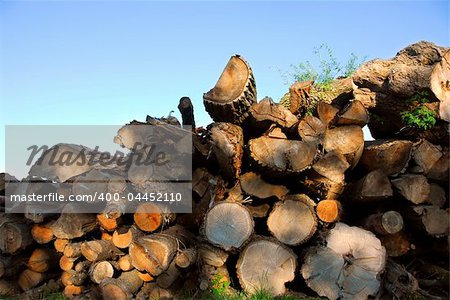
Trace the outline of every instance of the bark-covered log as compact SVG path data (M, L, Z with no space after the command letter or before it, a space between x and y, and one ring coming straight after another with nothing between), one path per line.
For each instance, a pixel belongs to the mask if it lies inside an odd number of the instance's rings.
M254 227L252 216L245 206L238 203L226 202L221 202L212 207L206 214L203 228L206 239L211 243L227 251L231 250L238 249L250 238L253 233Z
M242 127L228 123L213 123L208 127L210 135L212 150L222 171L224 178L233 180L239 176L241 169L243 153L244 139Z
M24 222L24 220L19 218L12 215L0 214L0 238L0 249L2 253L13 254L19 251L24 249L28 246L33 242L30 231L30 226Z
M247 194L262 199L266 199L271 197L275 197L281 200L289 191L285 186L281 185L276 185L268 183L258 174L254 172L248 172L239 177L240 183L243 191Z
M395 175L404 171L410 159L412 148L413 150L413 143L406 140L377 140L373 141L365 142L364 150L359 163L368 171L373 171L380 168L386 175Z
M191 101L189 97L182 97L179 102L178 108L182 116L182 124L187 126L191 126L194 131L196 127L195 125L194 110L194 109Z
M276 295L284 294L286 290L285 283L294 280L297 264L297 257L292 250L280 243L270 239L264 238L257 238L246 246L240 254L237 264L237 274L241 285L244 290L251 294L261 289L268 290L271 294Z
M364 224L367 229L378 234L384 235L389 234L393 234L397 233L403 229L403 219L400 213L393 211L387 211L387 212L375 214L368 216Z
M176 256L174 260L175 264L179 267L185 269L192 265L196 263L198 254L197 249L192 247L193 248L188 248L179 252Z
M317 154L317 145L313 142L305 142L293 140L277 139L266 137L263 136L249 141L250 156L254 162L268 172L290 175L297 174L308 168L312 165Z
M325 126L326 127L330 127L330 125L333 125L334 119L335 121L337 115L339 112L339 108L331 104L324 102L319 102L317 108L317 113L319 118Z
M252 71L248 63L240 55L236 55L231 57L214 88L203 95L204 105L213 120L217 122L227 122L239 124L248 116L250 106L257 101L256 88L255 82Z
M224 265L227 260L229 256L229 254L223 250L219 248L213 246L208 243L201 243L198 247L198 255L199 261L205 264L217 267L220 267Z
M324 296L330 299L366 299L371 295L376 295L380 286L379 274L384 270L386 257L386 253L385 249L380 242L372 233L357 227L351 227L341 223L337 223L336 227L331 230L326 240L326 247L323 246L313 247L309 249L304 261L301 272L308 286L318 293L320 296Z
M313 236L317 228L317 220L314 208L314 203L310 198L305 195L290 195L282 202L276 203L267 220L267 226L270 231L279 241L288 245L296 245L304 243Z

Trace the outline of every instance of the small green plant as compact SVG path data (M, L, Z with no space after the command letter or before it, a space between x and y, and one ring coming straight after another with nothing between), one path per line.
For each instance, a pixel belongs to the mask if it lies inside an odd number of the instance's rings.
M308 60L304 62L301 62L296 65L291 65L291 72L284 76L287 82L290 83L292 77L295 81L304 82L302 81L314 80L316 88L325 91L329 90L331 87L331 82L338 77L347 77L352 75L361 64L365 61L366 57L361 59L353 53L351 53L350 57L344 65L339 62L330 47L325 43L314 49L313 53L317 58L318 62L318 66L316 66Z
M430 95L429 91L425 90L424 90L417 93L408 99L407 102L411 104L416 103L422 104L430 102L429 101Z
M230 283L229 281L225 280L224 279L222 275L217 274L212 278L211 285L211 292L213 296L217 299L227 299L228 290Z
M423 105L422 105L411 111L402 112L401 115L403 121L405 125L417 128L423 130L427 130L432 128L436 123L435 112Z

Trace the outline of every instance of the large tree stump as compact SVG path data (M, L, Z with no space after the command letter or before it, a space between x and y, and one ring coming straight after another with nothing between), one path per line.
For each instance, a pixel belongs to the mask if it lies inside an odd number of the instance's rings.
M228 123L213 123L208 127L211 141L212 150L221 169L224 178L232 180L238 177L240 173L242 163L244 140L243 131L241 127Z
M285 283L293 280L295 276L295 272L297 267L297 257L292 250L280 243L266 238L257 238L246 246L240 255L237 264L237 274L243 290L251 294L259 290L267 290L273 295L280 295L286 292Z
M247 208L238 203L228 202L221 202L212 207L206 214L203 228L206 239L211 243L227 251L231 250L238 249L250 238L253 233L254 223L251 215Z
M214 88L203 95L204 105L213 120L217 122L227 122L239 124L247 117L250 106L257 101L256 94L256 86L252 71L248 63L240 55L236 55L231 57Z
M334 151L344 156L352 168L356 166L363 152L364 148L364 138L362 129L359 126L352 125L348 126L341 126L330 129L328 129L325 133L323 141L323 145L324 149L328 152Z
M305 142L293 140L278 139L266 137L263 136L249 141L250 155L254 162L268 172L290 175L297 174L308 168L312 165L317 154L317 145L313 142Z
M386 251L379 241L372 233L357 227L350 227L342 223L338 223L329 233L326 240L326 247L321 246L313 247L309 249L302 267L302 274L308 286L318 293L320 296L324 296L330 299L367 299L369 295L375 296L380 288L379 274L384 270L386 258Z
M270 231L279 241L288 245L298 245L303 243L310 239L317 229L317 221L316 214L314 210L314 203L310 198L305 195L288 195L285 201L276 203L273 208L267 220L267 226Z

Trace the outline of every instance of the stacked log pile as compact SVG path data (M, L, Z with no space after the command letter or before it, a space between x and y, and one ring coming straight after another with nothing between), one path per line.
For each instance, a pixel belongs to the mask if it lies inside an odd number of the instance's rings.
M286 107L267 98L257 101L255 79L249 64L240 56L232 56L216 85L204 95L204 104L214 122L206 128L195 128L194 111L189 98L182 97L179 107L183 120L147 117L146 123L134 121L129 124L165 125L169 130L184 125L193 125L192 213L174 214L154 202L141 203L134 213L125 213L123 203L113 203L97 214L79 214L68 204L59 215L30 206L25 214L1 214L0 231L0 295L19 295L33 300L46 291L63 290L66 297L117 299L200 298L208 291L226 286L229 293L242 289L247 295L263 290L273 295L322 296L331 299L364 299L375 296L387 299L413 297L436 299L448 297L449 279L449 151L448 147L449 49L422 42L407 47L391 60L376 60L363 65L351 78L335 80L332 90L321 90L311 82L295 83L289 90L290 105ZM94 164L88 167L31 167L30 174L35 180L52 180L51 188L60 193L93 193L96 188L122 193L147 191L150 175L141 169L127 169L118 164L106 169ZM427 130L402 127L400 113L419 105L408 100L425 90L429 96L426 105L435 111L436 124ZM126 125L118 133L115 141L127 148L139 141ZM81 151L83 146L65 144L43 153L42 162L55 151ZM81 183L88 178L102 179L107 185L87 188ZM19 181L11 175L1 174L2 196L9 183ZM376 140L364 141L363 128L367 124ZM32 182L27 187L28 194L36 189Z

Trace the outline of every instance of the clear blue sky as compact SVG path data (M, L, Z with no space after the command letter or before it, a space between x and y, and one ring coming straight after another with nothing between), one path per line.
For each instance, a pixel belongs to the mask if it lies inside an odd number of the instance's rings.
M144 120L146 115L163 116L176 109L180 97L189 96L193 100L198 124L205 125L211 121L203 109L202 95L214 85L229 57L237 53L243 55L253 68L257 84L259 99L267 95L277 100L288 90L278 70L288 70L291 64L313 58L312 49L325 42L332 48L339 59L344 60L353 52L361 56L388 58L408 44L421 40L428 40L441 45L449 45L449 1L392 1L305 2L301 1L279 2L220 2L84 1L0 1L0 8L0 97L2 105L0 126L7 124L121 124L134 119ZM4 133L1 129L0 172L3 168Z

